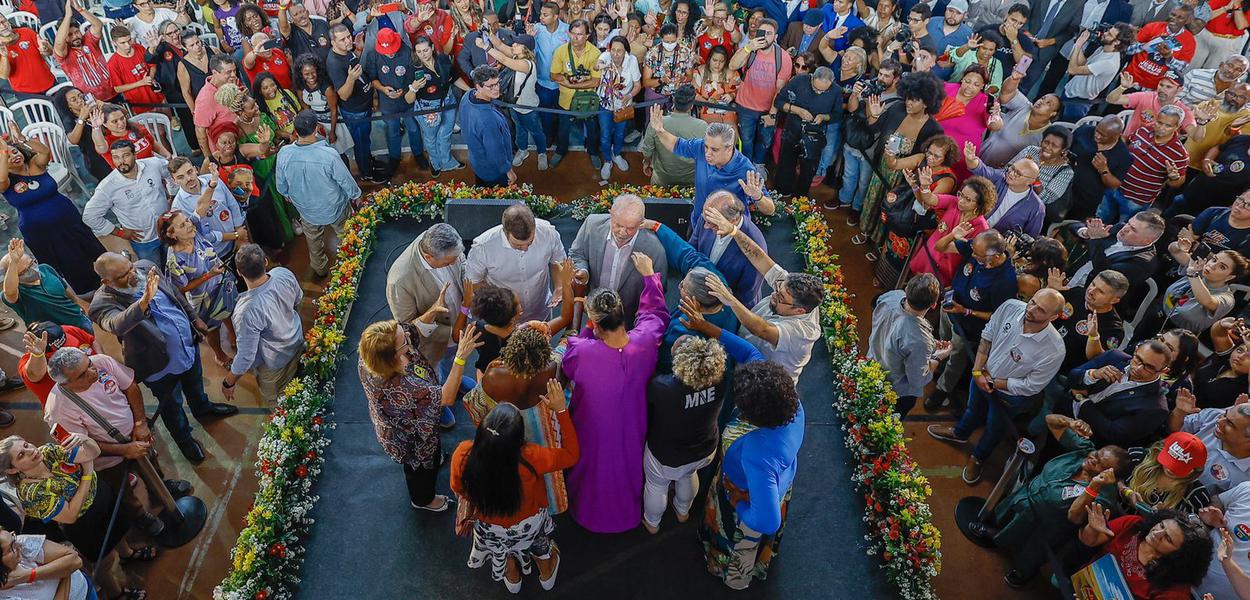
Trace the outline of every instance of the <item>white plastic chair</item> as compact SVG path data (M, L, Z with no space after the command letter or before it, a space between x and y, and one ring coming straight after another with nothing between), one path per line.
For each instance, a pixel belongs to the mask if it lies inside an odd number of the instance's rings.
M1117 115L1121 120L1123 124L1125 129L1127 130L1129 122L1131 118L1135 111L1133 110L1124 110Z
M203 24L198 22L193 21L184 26L184 29L189 29L193 30L198 34L202 34L211 32L210 28Z
M59 189L65 192L64 184L70 182L85 195L87 190L73 164L65 131L58 125L50 123L40 123L24 127L22 133L25 137L36 139L48 146L51 151L51 156L47 171L56 181Z
M51 101L37 98L31 98L14 103L9 107L17 118L19 126L23 127L38 123L50 123L59 125L59 121L55 107Z
M7 135L8 131L8 124L11 122L16 122L14 118L13 112L6 107L0 106L0 132Z
M116 52L115 47L111 38L111 31L114 23L110 20L103 20L102 30L99 41L100 49L106 61Z
M17 12L16 3L14 0L0 0L0 14L7 15Z
M168 116L164 114L156 112L148 112L135 115L129 118L129 122L142 126L146 129L167 148L173 149L173 131L171 122Z
M1082 118L1077 121L1076 127L1082 127L1088 124L1096 125L1104 117L1096 115L1089 115Z
M1075 130L1077 126L1075 123L1061 121L1057 121L1051 124L1063 128L1070 134Z
M53 22L40 26L38 30L39 35L44 38L50 43L55 43L55 38L59 22Z
M1141 302L1138 306L1132 318L1129 322L1124 323L1124 330L1123 339L1126 341L1132 339L1135 331L1143 320L1158 295L1158 286L1152 277L1146 279L1147 290Z
M40 21L38 16L28 12L22 11L17 11L6 15L6 19L10 21L14 27L26 27L36 31L40 30Z
M73 83L67 80L56 84L47 90L45 94L49 97L54 97L56 93L65 88L73 87Z
M221 43L219 38L215 32L207 32L199 35L206 49L210 50L215 53L220 51Z

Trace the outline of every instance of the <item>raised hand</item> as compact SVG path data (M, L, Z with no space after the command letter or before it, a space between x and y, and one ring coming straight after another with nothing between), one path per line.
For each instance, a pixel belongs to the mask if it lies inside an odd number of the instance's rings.
M637 271L644 277L650 276L655 273L654 269L653 260L647 254L640 252L632 252L630 257Z
M1225 515L1221 508L1214 506L1208 506L1201 508L1198 512L1198 517L1207 527L1217 528L1226 527L1226 522Z
M973 229L973 227L970 222L962 222L953 229L954 238L961 241L967 241L969 234L970 236Z
M764 186L764 179L756 170L749 170L745 179L739 179L738 182L747 197L756 200L763 196Z
M680 301L680 309L683 316L680 320L681 324L691 331L696 332L708 337L713 337L718 328L707 321L704 317L695 300L689 296L683 296Z
M1091 483L1100 488L1109 485L1113 485L1117 481L1114 469L1107 468L1098 474L1091 479Z
M455 358L463 362L467 360L477 348L482 347L481 334L477 328L476 323L470 322L462 333L457 349Z
M967 48L973 50L977 49L980 45L982 40L980 35L973 33L969 38L966 44Z
M1087 422L1077 419L1071 419L1068 424L1068 428L1074 433L1080 437L1087 439L1091 438L1093 433L1092 428Z
M966 163L971 164L977 161L976 149L975 145L970 141L965 141L963 148L963 153Z
M567 409L567 400L562 387L556 378L552 378L547 381L547 393L539 396L547 408L555 412L560 412Z
M1126 89L1134 87L1135 81L1133 77L1129 72L1125 71L1126 72L1121 73L1120 80L1120 86Z
M719 300L723 303L728 304L736 299L732 292L722 280L718 277L713 276L705 278L705 284L708 288L710 294Z
M718 236L724 237L732 234L737 226L730 223L726 217L717 210L705 204L703 215L706 224L712 226Z
M161 276L158 270L154 268L147 271L144 290L142 298L150 302L154 298L159 286Z
M1065 291L1069 289L1067 285L1067 278L1064 272L1060 269L1056 267L1051 267L1048 271L1046 281L1046 286L1061 291Z
M1086 505L1087 521L1087 527L1096 532L1108 537L1114 537L1114 533L1108 527L1107 522L1110 517L1110 511L1100 505L1092 503Z
M23 341L26 353L34 355L42 355L46 354L48 343L48 337L46 331L37 336L32 331L26 331L23 336Z
M1175 409L1186 415L1191 415L1200 412L1196 405L1196 398L1192 392L1186 388L1181 388L1177 391Z
M882 115L884 108L881 98L877 95L871 95L868 100L868 114L871 118L876 119Z
M931 167L927 164L923 164L918 168L919 186L922 190L928 190L932 189L933 180Z
M663 108L658 104L650 106L649 113L649 126L658 134L666 133L663 122Z
M1098 218L1091 218L1086 220L1086 236L1090 239L1099 239L1104 238L1110 235L1110 228L1104 224L1102 220Z

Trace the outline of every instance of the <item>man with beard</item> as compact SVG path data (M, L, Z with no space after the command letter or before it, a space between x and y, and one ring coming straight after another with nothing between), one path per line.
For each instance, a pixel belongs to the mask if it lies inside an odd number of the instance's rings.
M1224 59L1217 68L1207 69L1192 69L1185 76L1183 89L1179 99L1189 105L1195 105L1206 100L1213 98L1222 93L1234 84L1245 80L1247 71L1250 67L1250 60L1239 54L1235 54Z
M935 15L928 21L927 28L928 35L939 53L945 53L946 49L950 47L958 48L966 44L972 33L971 27L963 22L969 5L966 0L950 0L942 16Z
M1084 31L1078 36L1067 67L1068 81L1062 89L1063 110L1062 117L1065 121L1074 122L1087 115L1093 103L1099 99L1102 93L1115 77L1121 66L1121 51L1133 42L1134 28L1126 23L1117 23L1100 34L1097 40L1100 46L1087 56L1084 50L1091 35L1091 31Z
M1124 129L1124 138L1130 141L1139 128L1154 124L1164 106L1173 106L1182 111L1181 131L1189 133L1196 124L1191 108L1178 99L1182 79L1178 73L1171 72L1165 73L1151 90L1125 94L1126 90L1138 83L1125 71L1121 76L1120 85L1108 94L1107 102L1114 105L1121 105L1134 111Z
M1086 286L1066 287L1064 275L1057 269L1053 269L1046 282L1062 292L1065 302L1061 313L1054 324L1063 339L1066 350L1061 372L1066 372L1106 352L1117 348L1124 339L1124 324L1115 307L1127 292L1131 284L1126 276L1115 270L1104 270L1095 275Z
M1234 132L1239 132L1250 120L1250 83L1239 82L1226 89L1220 99L1213 98L1195 106L1194 111L1197 127L1191 131L1185 146L1190 155L1190 168L1198 171L1202 170L1206 155L1209 150L1226 142L1233 137Z
M43 94L56 82L44 57L52 54L52 47L45 38L28 28L14 28L11 22L5 19L0 24L0 79L7 80L14 91L31 94Z
M95 260L94 267L103 284L91 301L90 316L104 330L117 336L122 345L124 364L133 369L135 378L144 382L158 400L161 418L181 452L190 462L198 464L205 459L204 447L192 437L192 427L177 396L181 392L196 419L230 416L238 412L237 406L210 402L204 391L202 364L197 340L208 332L208 328L182 293L167 280L163 280L155 264L144 259L134 264L120 254L107 252Z
M1132 57L1130 65L1125 72L1144 89L1152 91L1167 72L1175 73L1178 79L1186 69L1195 52L1196 42L1193 35L1186 27L1192 19L1193 9L1183 5L1172 9L1166 21L1158 21L1145 24L1137 33L1137 43L1126 49L1126 55Z
M137 258L150 260L156 264L163 264L161 242L156 231L157 218L170 208L169 192L174 189L166 159L158 156L136 160L133 142L124 139L113 142L109 152L116 169L100 182L91 198L83 208L83 221L99 237L111 235L130 241ZM107 221L106 214L111 210L116 217L118 224Z
M92 96L98 101L111 101L117 94L110 80L106 61L100 48L100 38L103 34L103 24L99 18L79 5L76 0L67 0L65 14L58 27L53 47L53 53L58 64L77 88L85 94ZM89 25L89 30L84 34L79 25L74 20L76 15L81 15Z
M61 325L72 325L91 333L92 327L86 315L87 303L79 298L69 283L51 266L40 264L30 253L21 239L13 239L9 242L7 254L0 259L0 270L4 271L3 295L5 304L10 307L27 323L48 321Z
M640 229L645 217L645 205L640 197L632 194L624 194L614 199L609 214L590 215L584 222L570 248L569 255L576 269L576 279L589 282L590 289L606 288L617 292L622 299L626 329L632 329L643 286L643 279L629 258L633 252L640 252L652 258L656 273L667 273L666 254L654 232Z
M1065 303L1061 292L1051 288L1042 288L1027 303L1014 299L1008 300L995 310L983 332L972 370L973 382L969 390L968 407L957 425L930 425L927 432L934 438L962 445L967 443L974 429L985 427L981 437L973 448L962 474L963 481L970 485L977 483L982 476L983 464L1007 432L1009 421L1017 412L1029 409L1032 400L1057 373L1064 356L1064 341L1051 322L1061 315Z

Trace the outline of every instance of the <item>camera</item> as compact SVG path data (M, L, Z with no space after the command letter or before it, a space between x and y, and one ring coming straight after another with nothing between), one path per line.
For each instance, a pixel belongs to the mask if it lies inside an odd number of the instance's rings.
M1035 237L1021 231L1016 231L1007 236L1007 241L1012 244L1013 253L1018 257L1025 259L1029 257L1033 245L1036 241Z
M906 45L910 43L913 38L913 34L909 27L903 26L898 28L898 30L895 34L894 39L901 44Z
M514 34L521 35L526 33L526 24L521 15L517 15L517 16L512 23L511 28Z
M873 78L863 81L862 89L859 96L861 100L865 100L873 96L878 96L884 93L887 87L877 78Z
M1114 27L1114 23L1100 22L1091 30L1091 36L1095 38L1099 38Z
M579 65L576 65L573 71L569 77L572 81L577 82L583 81L589 78L592 72L587 67Z

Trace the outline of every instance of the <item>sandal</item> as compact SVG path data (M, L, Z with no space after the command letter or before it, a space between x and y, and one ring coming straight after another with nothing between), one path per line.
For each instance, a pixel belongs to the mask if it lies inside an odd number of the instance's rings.
M858 245L865 245L868 241L868 237L863 233L858 233L851 237L852 243Z
M113 600L146 600L146 590L133 588L123 588L120 595L113 597Z
M155 546L145 546L133 550L129 556L119 557L120 563L124 565L133 562L139 561L144 562L153 560L157 557L158 552Z

